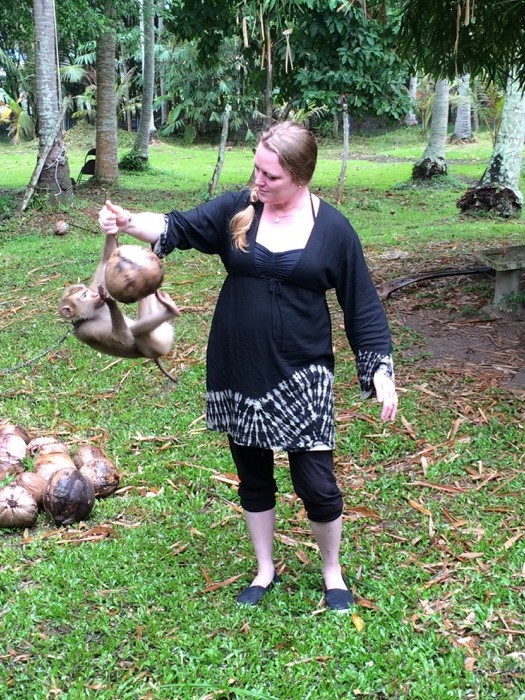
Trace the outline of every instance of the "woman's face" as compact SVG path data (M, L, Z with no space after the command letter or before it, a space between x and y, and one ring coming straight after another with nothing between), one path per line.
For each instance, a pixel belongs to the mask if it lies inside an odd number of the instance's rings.
M299 186L294 180L291 174L283 168L279 161L277 154L267 148L261 142L256 149L254 161L254 180L255 184L258 188L260 202L267 203L275 206L289 203L297 197L299 190Z

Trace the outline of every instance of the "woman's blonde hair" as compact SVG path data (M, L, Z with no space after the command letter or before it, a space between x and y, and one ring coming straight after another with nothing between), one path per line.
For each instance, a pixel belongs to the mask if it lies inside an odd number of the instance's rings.
M290 121L275 123L261 135L259 143L264 145L267 149L275 152L278 157L280 165L289 172L295 182L299 185L305 185L309 183L315 170L317 159L317 144L313 133L303 125ZM250 204L243 210L234 215L231 221L231 227L233 246L244 252L247 251L246 235L252 224L255 213L254 205L258 200L258 192L257 187L253 186L250 191Z

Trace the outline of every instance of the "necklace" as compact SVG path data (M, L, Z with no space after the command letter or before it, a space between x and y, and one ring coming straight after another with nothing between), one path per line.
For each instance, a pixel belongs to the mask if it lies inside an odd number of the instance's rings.
M280 214L276 212L272 209L270 207L270 210L274 216L274 222L276 223L280 223L281 219L293 216L295 212L291 212L287 214Z
M274 223L279 223L284 218L292 217L293 216L302 209L304 208L305 204L304 202L299 208L293 210L288 213L279 213L273 208L271 204L268 204L269 210L273 214L274 218Z

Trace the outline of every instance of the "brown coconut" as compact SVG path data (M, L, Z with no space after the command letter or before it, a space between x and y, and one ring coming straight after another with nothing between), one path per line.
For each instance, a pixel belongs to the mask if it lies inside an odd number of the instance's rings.
M69 448L63 443L59 441L55 441L47 443L41 445L38 451L38 456L45 455L45 454L61 452L69 456Z
M84 463L80 468L80 472L90 479L94 485L96 498L105 498L116 491L120 482L120 477L116 468L110 460L104 457L102 458L96 458Z
M80 445L72 459L78 468L79 468L85 463L95 459L107 459L107 456L100 447L88 443Z
M21 461L25 458L27 451L27 445L24 439L15 433L6 432L0 435L0 453L3 455L8 455L10 459L17 461Z
M25 470L25 467L22 461L10 458L7 453L0 453L0 481L2 481L5 476L10 475L15 475L19 474Z
M0 435L8 433L14 434L23 439L26 443L26 444L30 442L31 438L28 432L21 426L17 424L8 423L4 423L0 425Z
M154 252L145 247L137 245L120 245L111 255L106 265L105 278L106 289L113 298L124 303L133 303L155 292L162 284L164 272L160 260Z
M28 471L23 471L15 478L15 484L24 488L33 496L39 508L43 508L43 496L49 482L40 474Z
M54 521L56 525L67 525L84 520L89 516L95 501L95 490L91 481L74 466L59 471L51 478L44 494L43 503L45 511Z
M0 528L30 527L35 523L38 515L38 506L36 501L32 495L23 487L16 485L10 485L0 489Z
M28 451L30 456L34 457L39 454L41 450L47 448L47 446L57 444L61 445L63 444L54 437L47 436L33 438L28 445ZM56 449L52 451L61 451L61 448Z
M48 481L58 471L69 468L76 468L72 458L68 455L62 452L58 452L39 455L34 462L34 471Z

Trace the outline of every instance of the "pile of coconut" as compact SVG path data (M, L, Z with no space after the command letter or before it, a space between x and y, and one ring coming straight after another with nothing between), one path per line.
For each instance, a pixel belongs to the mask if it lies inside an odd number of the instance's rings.
M96 498L106 498L118 488L120 479L117 469L101 448L91 444L81 444L73 455L65 444L53 437L31 437L21 425L0 422L0 528L26 528L35 524L39 511L45 511L56 525L69 525L86 519L92 511Z

